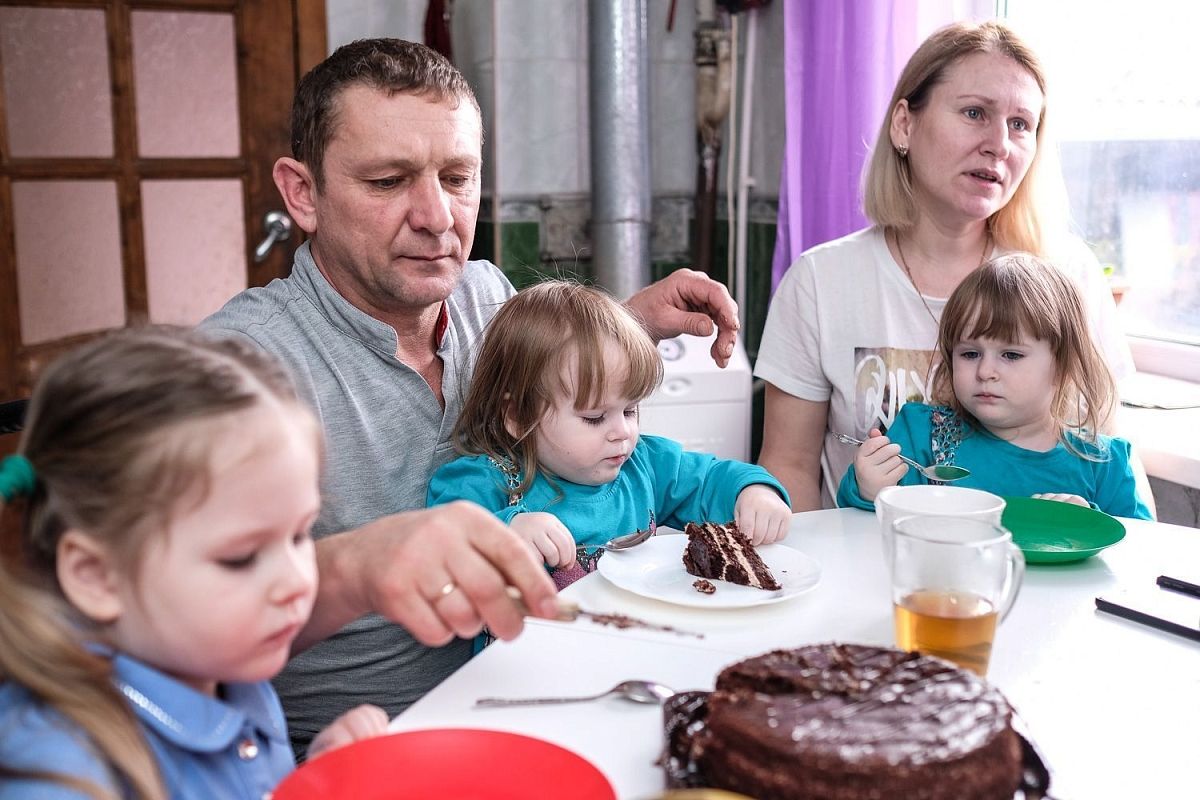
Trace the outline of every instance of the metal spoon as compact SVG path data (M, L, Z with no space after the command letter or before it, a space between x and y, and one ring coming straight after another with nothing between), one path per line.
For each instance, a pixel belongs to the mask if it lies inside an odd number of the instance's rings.
M915 469L930 480L947 483L959 480L969 476L971 472L965 468L953 465L944 465L924 466L899 453L898 457L905 463ZM836 438L843 443L856 446L864 444L861 440L842 433L835 433Z
M611 689L602 693L588 696L529 698L481 698L476 701L475 707L505 707L510 706L556 704L591 701L610 696L617 696L634 702L646 704L660 704L675 694L673 690L659 683L645 680L628 680L618 684Z
M616 537L608 541L602 546L604 550L611 552L615 552L628 549L640 544L652 537L656 533L653 526L647 529L639 530L633 533Z

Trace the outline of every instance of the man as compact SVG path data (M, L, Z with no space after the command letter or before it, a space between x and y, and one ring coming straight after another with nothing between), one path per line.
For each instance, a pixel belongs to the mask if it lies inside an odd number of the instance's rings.
M515 290L499 270L487 261L468 262L480 201L482 126L478 104L461 74L441 56L419 44L387 39L359 41L341 48L301 80L292 112L293 157L279 159L272 174L294 221L309 234L288 278L241 293L201 325L207 330L246 337L285 360L327 434L323 508L317 527L320 587L316 610L296 649L306 647L276 681L296 744L302 746L335 715L359 703L375 703L394 716L468 660L472 636L486 623L500 638L513 638L523 626L520 613L503 589L517 585L530 608L543 617L554 616L553 585L524 545L490 515L467 503L421 511L431 472L455 455L449 438L472 372L474 348L491 316ZM682 271L631 298L630 304L662 334L711 333L713 316L721 329L712 354L723 366L731 354L737 326L736 308L724 288L699 273Z

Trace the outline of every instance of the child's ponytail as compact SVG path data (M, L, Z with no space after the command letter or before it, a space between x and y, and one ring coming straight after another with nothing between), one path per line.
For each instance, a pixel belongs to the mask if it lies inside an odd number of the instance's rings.
M77 633L80 623L60 595L23 565L27 543L20 540L25 521L45 500L44 491L39 493L33 465L21 454L0 461L0 490L5 536L0 559L0 681L14 681L55 709L85 732L112 773L113 785L128 789L134 797L146 800L165 797L153 755L144 740L132 711L113 683L111 659L82 646ZM104 788L70 775L33 773L0 763L0 776L52 780L101 800L114 796Z

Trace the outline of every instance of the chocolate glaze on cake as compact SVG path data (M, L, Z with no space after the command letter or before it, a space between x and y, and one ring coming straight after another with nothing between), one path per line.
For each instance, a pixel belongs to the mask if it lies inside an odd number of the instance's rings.
M683 556L683 562L688 573L698 577L723 580L737 584L769 590L777 590L781 587L748 540L738 529L735 521L722 525L714 523L706 522L701 524L689 523L684 527L689 540Z
M718 676L714 693L675 697L667 708L667 779L672 786L703 786L727 789L765 800L862 800L866 798L905 798L909 800L1011 800L1022 782L1022 742L1011 726L1011 711L1003 696L980 678L945 661L889 649L855 645L824 644L773 652L729 666Z

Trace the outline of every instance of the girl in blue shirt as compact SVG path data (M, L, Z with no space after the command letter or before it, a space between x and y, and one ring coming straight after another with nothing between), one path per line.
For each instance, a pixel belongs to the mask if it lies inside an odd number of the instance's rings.
M1033 256L1018 254L998 258L980 267L960 284L948 300L939 325L938 349L941 363L933 379L933 393L945 406L906 403L885 436L877 430L860 447L838 490L838 505L871 509L877 492L886 486L929 482L898 459L901 452L922 464L955 464L969 469L972 474L954 485L983 489L1000 495L1031 496L1094 507L1112 515L1150 519L1152 513L1138 495L1127 441L1098 433L1110 414L1115 398L1114 381L1089 333L1084 307L1075 286L1060 270Z
M309 530L318 511L319 430L277 363L243 344L211 341L172 328L119 333L80 347L51 365L33 395L18 453L0 462L0 495L18 541L5 541L0 573L0 798L260 798L269 793L294 764L280 703L268 682L283 666L316 598L316 564ZM364 705L338 719L314 742L310 754L381 732L387 727L382 710Z
M430 506L466 498L486 507L513 528L551 569L560 588L593 569L608 538L661 524L682 528L689 522L734 520L754 545L770 543L786 536L791 513L784 487L761 467L686 451L669 439L639 435L638 403L651 393L662 377L662 362L653 342L630 312L601 290L563 281L547 281L523 290L504 304L487 329L472 382L453 435L464 456L441 467L432 477L427 498Z

